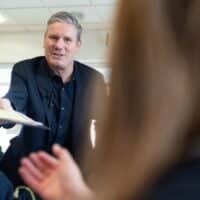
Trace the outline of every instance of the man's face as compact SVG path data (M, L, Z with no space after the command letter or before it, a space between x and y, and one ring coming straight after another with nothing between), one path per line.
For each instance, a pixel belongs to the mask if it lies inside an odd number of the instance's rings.
M44 42L45 56L48 62L48 63L53 70L62 70L66 68L72 64L75 56L81 46L81 42L77 40L77 31L76 27L72 24L57 22L54 23L49 25L47 29L47 31L44 38Z

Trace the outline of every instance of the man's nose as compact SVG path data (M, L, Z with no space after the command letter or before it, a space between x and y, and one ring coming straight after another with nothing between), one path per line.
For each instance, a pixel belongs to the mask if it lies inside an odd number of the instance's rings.
M57 40L55 44L55 47L59 49L62 49L64 46L64 42L62 38L61 38Z

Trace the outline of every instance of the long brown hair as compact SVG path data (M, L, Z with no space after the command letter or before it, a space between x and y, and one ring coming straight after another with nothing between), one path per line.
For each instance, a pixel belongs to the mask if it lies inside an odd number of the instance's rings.
M194 23L200 22L193 13L194 4L199 1L191 0L121 0L118 4L118 8L114 28L112 34L112 40L110 60L110 66L112 70L112 75L110 83L110 94L103 118L103 127L98 134L97 141L97 155L94 164L98 174L94 185L101 199L125 199L137 197L146 187L152 184L162 173L165 170L175 162L185 146L185 142L193 117L196 104L196 77L193 69L198 65L193 63L194 58L192 57L199 47L195 42L189 43L193 40L193 36L200 31L194 30Z

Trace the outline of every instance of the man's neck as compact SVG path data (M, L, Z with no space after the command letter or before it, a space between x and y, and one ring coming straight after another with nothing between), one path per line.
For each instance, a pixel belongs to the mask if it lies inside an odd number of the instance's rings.
M65 69L60 71L58 75L60 76L64 84L65 83L66 83L70 81L72 77L73 70L73 66L69 67L71 68L67 68Z
M74 63L71 63L70 65L65 68L58 70L55 71L54 69L54 71L57 75L61 77L63 83L66 83L70 81L71 80L74 68Z

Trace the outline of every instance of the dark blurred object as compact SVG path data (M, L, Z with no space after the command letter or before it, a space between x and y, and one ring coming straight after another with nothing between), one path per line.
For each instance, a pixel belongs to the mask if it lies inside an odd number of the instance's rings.
M3 156L2 147L0 145L0 160Z

